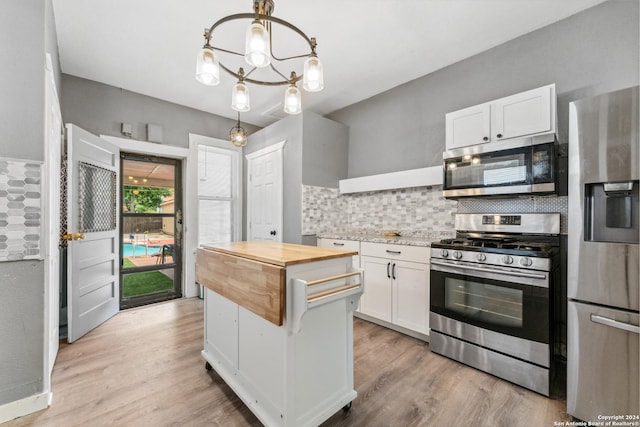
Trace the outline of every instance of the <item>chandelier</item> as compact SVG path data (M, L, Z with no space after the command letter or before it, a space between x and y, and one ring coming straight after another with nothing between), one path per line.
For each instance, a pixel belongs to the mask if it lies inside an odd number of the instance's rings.
M226 16L216 22L204 32L205 44L197 55L196 79L203 84L213 86L220 84L220 68L237 79L237 83L233 86L231 107L238 112L250 111L250 93L247 83L269 86L287 86L284 93L284 111L289 114L299 114L302 110L301 95L297 85L301 79L303 89L310 92L318 92L324 88L322 64L316 54L316 38L310 38L298 28L286 21L273 16L274 0L254 0L254 13L243 13ZM243 53L212 45L215 30L225 23L237 20L250 20L245 36L245 49ZM273 54L272 33L277 25L286 27L302 38L309 47L309 51L297 55L280 58ZM247 72L241 67L235 71L224 65L218 56L220 52L233 55L243 56L249 68ZM279 69L288 61L306 57L301 75L292 70L288 77ZM250 77L257 69L271 69L272 79L261 79ZM240 127L240 121L238 115L238 126L234 127L231 132L238 128L244 131L246 142L246 131Z

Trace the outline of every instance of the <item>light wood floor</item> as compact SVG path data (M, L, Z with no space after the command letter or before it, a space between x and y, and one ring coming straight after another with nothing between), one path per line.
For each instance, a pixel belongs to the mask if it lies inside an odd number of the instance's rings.
M200 354L203 338L203 300L189 298L143 307L122 312L72 345L62 344L53 373L53 403L49 409L11 421L2 426L236 426L261 425L255 417L213 371L206 372ZM354 353L355 383L358 396L348 414L339 411L322 426L448 426L537 427L553 426L555 421L569 421L564 400L552 400L430 352L426 343L356 318L354 325Z

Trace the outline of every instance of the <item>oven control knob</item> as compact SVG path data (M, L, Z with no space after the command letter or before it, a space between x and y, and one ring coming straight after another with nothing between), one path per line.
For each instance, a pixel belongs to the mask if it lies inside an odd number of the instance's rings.
M441 251L441 255L443 258L447 258L449 255L449 253L447 249L442 249Z
M481 262L485 261L486 259L486 255L481 253L477 255L477 260Z
M458 260L462 258L462 253L458 251L454 251L453 253L453 257Z
M523 266L527 267L531 266L533 262L530 258L526 257L524 257L520 259L520 264Z
M502 262L505 264L512 264L513 262L513 258L511 256L507 255L506 255L502 257Z

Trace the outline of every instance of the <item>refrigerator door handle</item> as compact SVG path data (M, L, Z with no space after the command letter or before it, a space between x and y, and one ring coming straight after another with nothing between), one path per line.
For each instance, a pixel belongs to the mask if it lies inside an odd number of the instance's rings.
M618 321L607 317L591 314L590 318L592 322L612 327L630 332L640 334L640 326L638 326Z

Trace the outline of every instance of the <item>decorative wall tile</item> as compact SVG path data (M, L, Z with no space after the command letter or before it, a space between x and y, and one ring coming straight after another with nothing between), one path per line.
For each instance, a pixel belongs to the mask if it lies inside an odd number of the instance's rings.
M567 220L568 198L564 196L545 196L504 198L464 198L457 201L442 198L442 186L412 188L340 195L337 189L302 185L302 234L351 234L381 235L384 231L396 231L405 236L449 237L455 234L455 213L541 213L556 212L561 214L561 234L567 234Z
M338 233L382 234L383 231L398 231L404 236L426 236L443 235L447 237L452 235L457 202L443 199L441 186L412 188L340 195L337 189L309 186L303 185L303 222L303 234Z
M0 261L10 261L26 259L42 259L40 244L41 236L41 164L37 162L0 158Z
M511 198L507 199L495 198L484 198L460 199L458 205L458 213L560 213L561 222L560 229L560 234L567 234L568 226L567 218L568 206L568 196L535 196L526 198Z

